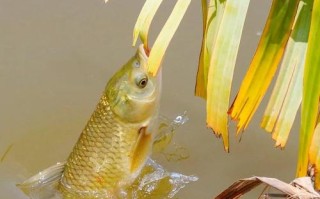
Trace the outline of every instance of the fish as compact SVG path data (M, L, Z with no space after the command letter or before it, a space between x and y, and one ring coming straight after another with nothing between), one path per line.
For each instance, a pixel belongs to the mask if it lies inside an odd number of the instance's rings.
M145 164L152 151L153 142L157 129L157 120L159 112L161 89L161 70L156 76L152 76L148 71L148 56L143 46L144 45L140 45L135 55L114 74L108 82L96 107L65 163L59 165L48 170L46 178L51 179L59 177L58 188L63 198L118 198L122 194L124 189L130 185L138 176ZM22 190L29 186L33 183L37 183L41 175L37 175L19 185Z

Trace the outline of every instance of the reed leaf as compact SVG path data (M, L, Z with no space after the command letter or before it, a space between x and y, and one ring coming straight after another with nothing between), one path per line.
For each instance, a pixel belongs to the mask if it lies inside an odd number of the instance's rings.
M205 57L207 57L207 54L205 46L206 46L206 37L207 33L206 29L207 27L207 23L208 7L207 0L202 0L202 5L203 25L203 33L201 49L199 58L199 62L197 74L197 78L195 88L195 95L204 98L205 100L207 95L206 90L206 86L204 70Z
M150 55L148 61L148 70L151 74L155 75L157 72L161 64L163 57L168 46L181 21L191 1L192 0L178 0L172 12L169 17L158 36L151 50Z
M146 1L142 9L141 10L133 30L133 44L131 45L135 46L136 43L139 36L144 46L144 47L147 51L149 49L148 46L148 35L150 26L155 14L162 2L162 0L146 0Z
M308 0L304 2L300 0L300 2L295 24L287 45L276 83L261 123L262 128L269 132L273 132L273 138L276 142L276 146L283 148L287 141L294 120L302 99L303 68L305 63L305 57L307 46L308 35L310 27L311 16L312 0Z
M208 1L206 0L202 0L203 25L203 35L202 44L199 61L196 84L195 89L195 95L201 97L205 99L207 98L207 87L208 75L210 64L210 59L212 56L212 46L214 46L224 11L225 5L225 0L220 1L212 0Z
M319 54L320 38L320 0L315 0L313 5L310 30L308 44L305 67L304 66L303 89L303 95L301 113L301 122L300 135L299 146L298 159L297 176L304 176L307 174L308 162L308 155L314 131L319 113L320 84L320 58ZM319 142L315 144L319 144Z
M133 33L133 45L134 47L139 37L144 45L145 50L149 56L148 63L148 70L152 75L156 75L157 72L161 64L163 57L168 46L182 19L191 1L192 0L178 0L174 8L169 17L155 41L151 50L149 49L148 42L148 37L150 26L155 14L162 2L162 0L146 0L146 1L139 15L134 28Z
M229 107L229 102L234 68L236 63L236 59L240 43L241 35L246 15L250 0L244 0L240 1L236 0L228 0L225 7L215 43L211 48L210 66L208 74L207 97L207 123L208 127L212 128L216 135L222 136L225 150L229 152L228 123L228 116L227 112ZM209 33L207 36L210 37Z
M299 0L273 0L271 10L269 15L257 49L249 68L242 83L237 96L229 110L229 113L232 119L238 121L237 128L237 133L238 133L245 129L250 121L260 103L268 88L279 64L284 52L285 47L290 35L296 12L299 4Z
M310 164L312 164L314 166L315 172L315 188L318 190L320 190L320 143L320 123L318 123L316 128L315 129L311 144L309 152Z

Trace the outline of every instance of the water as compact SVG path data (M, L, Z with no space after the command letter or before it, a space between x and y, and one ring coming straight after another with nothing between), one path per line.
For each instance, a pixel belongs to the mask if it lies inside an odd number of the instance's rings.
M57 199L68 198L87 199L89 198L128 199L166 198L170 199L175 197L180 190L190 183L198 180L198 177L194 176L187 176L179 173L167 171L160 165L152 159L148 159L145 166L139 175L131 185L121 190L116 194L109 192L78 192L65 186L63 192L59 187L59 183L65 163L58 163L39 173L18 186L26 195L33 199Z
M136 50L130 47L132 40L132 29L144 1L111 0L105 5L103 0L73 0L67 1L31 0L27 1L17 0L0 0L0 89L1 93L0 110L0 158L12 146L0 164L0 196L7 199L23 199L27 198L14 186L41 170L66 159L97 102L108 79ZM174 139L180 145L189 149L189 158L175 162L169 162L162 156L155 157L165 169L189 175L195 175L200 178L196 183L192 183L178 193L179 198L212 198L237 179L255 175L275 177L288 182L294 178L297 152L298 125L294 126L290 139L284 152L273 148L274 144L270 135L259 128L260 119L264 109L259 109L255 119L244 134L240 144L235 137L234 124L230 123L231 153L227 155L223 150L222 143L205 127L205 102L201 99L193 96L199 51L201 43L202 25L200 1L193 1L167 52L164 62L163 89L161 113L171 118L187 109L190 121L179 130ZM271 2L267 0L251 2L245 26L235 73L232 95L234 97L260 37L256 32L261 32ZM151 29L150 40L154 40L175 1L165 1Z

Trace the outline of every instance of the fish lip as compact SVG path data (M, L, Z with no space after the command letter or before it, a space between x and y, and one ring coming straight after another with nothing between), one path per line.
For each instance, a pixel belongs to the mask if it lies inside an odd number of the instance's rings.
M148 49L146 53L146 49L145 49L143 44L140 44L139 48L138 49L137 53L140 59L141 63L142 64L145 71L149 74L150 74L148 68L148 61L149 57L147 53L149 53ZM161 73L160 75L162 67L160 65L158 73L154 76L159 78L156 79L159 81L161 78ZM153 76L152 74L151 76Z
M148 59L148 54L147 56L146 52L144 48L144 46L145 45L141 44L138 49L139 54L140 58L146 62Z
M147 72L148 70L148 56L144 48L143 44L141 44L138 49L137 52L138 56L140 60L140 64L144 71Z

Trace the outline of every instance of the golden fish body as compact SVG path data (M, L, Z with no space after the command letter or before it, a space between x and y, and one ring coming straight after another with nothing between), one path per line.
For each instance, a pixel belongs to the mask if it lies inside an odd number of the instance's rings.
M97 106L81 135L67 161L59 186L62 191L65 198L69 195L75 194L85 196L92 196L99 197L116 195L120 193L122 188L130 184L137 176L144 165L152 149L152 146L154 134L153 130L158 113L160 92L160 74L156 77L151 77L147 71L147 61L148 59L142 46L140 46L135 56L128 61L109 81Z

